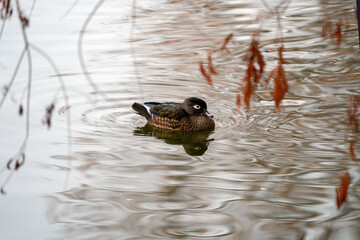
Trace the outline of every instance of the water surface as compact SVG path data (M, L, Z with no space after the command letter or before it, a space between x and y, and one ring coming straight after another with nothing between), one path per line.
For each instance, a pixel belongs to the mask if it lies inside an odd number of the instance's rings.
M348 136L358 140L358 135L351 135L346 112L350 97L359 93L360 66L354 1L293 1L281 16L286 75L290 87L280 113L276 113L272 99L272 86L267 88L261 83L252 101L251 110L234 113L236 95L246 67L243 56L250 43L252 32L260 27L255 17L268 11L261 1L136 1L135 20L132 1L105 1L91 20L84 34L82 50L88 74L100 90L96 92L87 82L78 59L78 38L83 24L97 1L80 1L67 16L63 17L74 1L37 1L27 30L30 41L48 54L57 65L68 88L71 108L67 109L56 75L47 61L32 50L33 77L30 124L30 135L26 150L26 162L11 178L5 188L6 194L0 197L2 239L357 239L359 232L359 165L351 159L348 150ZM181 101L190 95L205 99L216 121L216 131L190 135L150 130L143 119L132 111L131 104L135 101ZM18 116L18 108L28 75L27 63L24 59L10 94L0 111L1 168L6 167L7 160L17 152L25 135L25 116ZM7 22L0 44L0 69L2 86L8 83L24 46L19 25L15 15ZM267 73L277 64L277 45L274 40L278 35L276 17L262 23L260 43L267 65ZM234 33L234 38L228 45L231 54L214 54L213 59L218 75L213 77L214 87L208 85L199 71L199 61L206 61L207 53L219 49L228 33ZM334 40L321 38L322 26L328 21L340 18L346 19L349 28L339 48ZM340 183L340 178L348 170L351 180L347 202L341 209L337 210L335 189ZM47 105L57 99L51 130L41 124ZM68 150L66 113L71 112L72 143L70 156ZM33 1L23 1L24 13L29 13ZM0 173L3 184L10 171L5 170ZM270 6L275 6L278 1L267 1ZM355 146L356 154L360 155L358 142Z

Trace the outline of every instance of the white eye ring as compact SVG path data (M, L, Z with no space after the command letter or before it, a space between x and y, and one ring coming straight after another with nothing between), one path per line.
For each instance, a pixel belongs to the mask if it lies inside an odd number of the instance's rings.
M196 109L200 109L201 108L200 105L194 105L193 107Z

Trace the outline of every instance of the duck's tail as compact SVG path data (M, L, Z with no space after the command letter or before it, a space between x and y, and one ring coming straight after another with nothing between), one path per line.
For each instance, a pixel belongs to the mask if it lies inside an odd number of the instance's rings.
M133 110L135 110L137 113L138 114L146 118L148 121L151 120L152 117L151 116L145 107L141 104L135 102L132 106Z

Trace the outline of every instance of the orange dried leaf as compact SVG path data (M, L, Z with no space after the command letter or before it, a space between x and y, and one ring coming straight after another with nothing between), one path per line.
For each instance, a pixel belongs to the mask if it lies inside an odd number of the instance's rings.
M338 22L334 23L330 23L330 22L327 23L323 26L322 35L324 37L328 35L332 38L336 38L337 46L339 47L341 43L343 36L343 29L341 28L345 27L345 29L344 31L348 29L349 28L348 24L344 23L343 23L342 19L339 19Z
M259 71L260 69L260 75L262 75L264 71L265 67L265 65L266 65L263 57L261 53L259 52L261 51L258 51L259 55L258 53L258 59L257 57L258 61L258 64L260 68Z
M249 61L247 70L246 71L246 75L249 76L250 79L252 75L252 73L255 69L254 68L254 61L252 57Z
M11 1L12 0L0 0L0 5L2 2L2 5L0 9L0 19L5 19L10 18L12 14Z
M336 198L337 208L339 209L343 204L346 201L348 193L348 187L350 183L350 177L348 172L346 172L344 176L341 177L341 182L340 187L336 188Z
M11 168L11 164L13 160L13 158L12 158L10 159L9 159L6 166L9 171Z
M325 56L329 56L338 54L341 52L330 52L332 53L327 53L319 55L322 57Z
M239 112L241 108L241 96L239 92L236 97L236 103L237 107L236 112Z
M273 96L276 106L277 111L280 111L280 104L282 97L282 90L280 78L279 74L277 74L274 79L274 89Z
M218 75L218 73L215 69L212 62L212 57L210 53L208 56L208 63L209 69L211 74Z
M252 85L250 81L247 81L245 84L245 85L243 89L244 99L245 104L249 110L250 107L250 101L252 93L253 93L253 89Z
M283 46L282 46L280 47L279 47L278 51L278 55L280 64L284 64L285 62L283 58Z
M233 35L231 32L225 39L221 48L219 49L222 50L226 50L228 54L229 53L230 53L228 49L227 50L227 46L230 41L233 37Z
M240 83L243 84L247 82L249 77L250 76L245 75L247 76L243 77Z
M25 154L23 153L20 158L16 161L15 169L14 170L16 171L24 164L25 160Z
M273 98L275 102L276 108L276 109L279 113L280 109L280 105L281 101L285 98L286 93L288 90L288 85L287 83L285 71L283 67L284 60L282 56L283 45L278 50L279 62L277 66L270 72L268 76L265 80L267 86L272 78L274 81L274 87Z
M356 157L354 149L354 142L352 139L349 143L349 152L351 157L353 161L356 161Z
M23 113L23 108L22 104L20 104L18 112L21 117Z
M260 79L261 74L259 73L258 72L256 68L256 67L253 66L253 70L252 73L253 77L253 81L255 84L256 85L257 85Z
M269 74L267 78L265 79L266 87L268 85L270 81L274 76L274 75L278 70L279 65L278 65L274 68L273 69Z
M208 83L209 85L213 86L213 82L211 78L210 74L209 74L206 72L202 62L201 61L199 65L200 71Z
M340 19L338 23L336 25L336 30L333 34L333 37L336 37L337 41L337 46L339 47L341 43L342 35L341 26L342 28L342 20Z
M323 27L322 32L322 36L324 37L328 34L326 33L331 33L332 31L333 24L331 22L327 22Z
M286 80L285 76L285 72L283 69L282 64L279 64L278 70L276 75L274 78L274 92L273 94L276 106L277 111L280 111L280 104L281 102L284 98L288 89L287 81Z
M260 80L265 69L265 62L263 57L259 49L258 48L258 42L256 36L257 36L256 32L254 33L253 33L251 41L250 46L247 50L243 58L243 60L248 62L248 65L246 71L245 76L242 80L243 85L244 83L243 89L244 101L248 109L250 108L250 101L251 97L255 90ZM258 66L255 65L257 64Z
M347 112L349 120L349 125L353 126L356 129L358 129L359 125L359 122L357 118L358 110L358 104L354 99L354 97L352 97L349 104L348 109L347 107Z
M42 123L48 126L49 129L51 126L52 115L55 108L55 104L53 103L52 103L46 107L45 112L45 116L43 120L42 119Z
M20 10L19 17L19 18L23 26L24 27L28 27L29 25L29 18L26 17L26 15L25 17L21 11Z

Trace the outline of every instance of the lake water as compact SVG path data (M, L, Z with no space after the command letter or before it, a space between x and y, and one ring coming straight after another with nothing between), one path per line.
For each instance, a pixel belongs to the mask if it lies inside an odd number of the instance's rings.
M272 84L267 89L262 82L251 100L251 110L234 113L236 96L247 66L242 57L250 44L251 34L259 28L258 15L265 16L269 11L262 1L238 0L220 1L161 0L115 1L74 0L58 1L35 1L27 33L31 46L32 79L29 136L25 151L25 163L16 171L6 169L9 159L17 154L26 134L28 63L26 54L6 100L0 110L0 182L6 194L0 195L0 239L262 239L358 239L360 232L360 173L359 160L353 161L349 153L349 139L355 140L355 153L360 156L359 132L353 132L348 122L347 109L351 96L359 95L360 65L354 0L321 1L293 1L280 17L284 47L285 68L289 89L280 112L276 112L272 98ZM191 95L205 99L216 122L216 131L197 134L184 134L156 131L145 126L145 120L133 112L130 105L135 101L182 101ZM15 9L14 14L6 23L0 42L0 82L2 90L9 82L25 45ZM277 65L277 45L274 40L279 34L276 15L263 22L259 41L266 63L266 75ZM208 85L199 71L199 61L206 61L208 52L218 50L229 33L235 34L227 47L231 54L213 54L214 65L219 74L213 77L214 87ZM347 27L340 46L333 39L324 39L321 35L324 23L342 18ZM341 208L337 208L335 190L345 172L349 172L351 180L347 200ZM56 99L50 130L42 123L46 107ZM65 83L70 101L69 108L59 87L59 75ZM97 3L101 4L81 36L83 24ZM21 1L21 7L27 17L34 1ZM38 49L50 57L61 73L56 73ZM71 132L69 136L67 113L71 113ZM281 1L267 0L268 6L273 7ZM20 103L25 107L23 117L18 114ZM83 56L84 66L79 59L79 52ZM95 90L88 80L96 84Z

